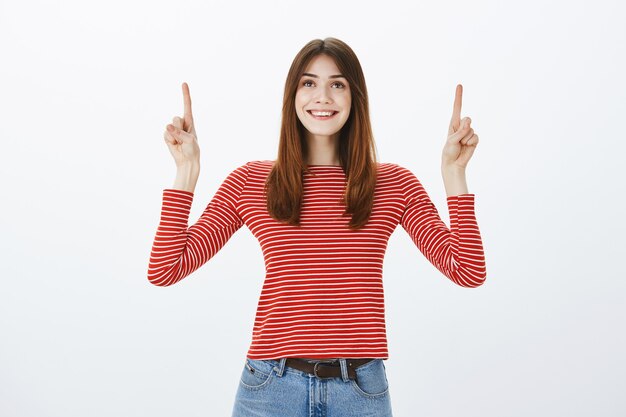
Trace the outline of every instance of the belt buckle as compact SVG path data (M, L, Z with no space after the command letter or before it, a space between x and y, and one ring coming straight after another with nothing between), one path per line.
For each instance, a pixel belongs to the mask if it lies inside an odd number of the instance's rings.
M319 364L322 363L333 363L337 361L335 360L320 360L322 361L317 361L314 365L314 367L313 372L316 377L322 379L328 379L333 377L324 377L317 375L317 369Z

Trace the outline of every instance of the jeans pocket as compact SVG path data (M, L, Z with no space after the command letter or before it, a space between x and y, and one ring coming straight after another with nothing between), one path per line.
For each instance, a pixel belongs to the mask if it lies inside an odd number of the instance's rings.
M355 368L356 376L356 380L351 380L352 387L359 395L371 398L372 397L377 397L386 395L389 390L389 385L387 380L385 367L382 359L374 359L374 360L365 364Z
M271 382L274 371L273 367L270 363L265 361L246 358L243 370L240 379L240 384L245 388L255 390L261 389L267 386Z

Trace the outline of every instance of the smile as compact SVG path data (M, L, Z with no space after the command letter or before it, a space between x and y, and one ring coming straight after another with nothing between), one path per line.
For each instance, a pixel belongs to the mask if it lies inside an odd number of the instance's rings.
M308 112L314 119L319 120L326 120L330 119L335 116L338 112L336 111L317 111L307 110L307 114Z

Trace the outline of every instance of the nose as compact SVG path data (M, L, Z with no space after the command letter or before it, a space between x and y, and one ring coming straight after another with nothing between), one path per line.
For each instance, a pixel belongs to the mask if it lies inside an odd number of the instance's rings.
M332 102L332 100L329 95L326 88L323 87L318 90L320 95L316 98L315 102L318 103L322 102L324 103L328 103Z

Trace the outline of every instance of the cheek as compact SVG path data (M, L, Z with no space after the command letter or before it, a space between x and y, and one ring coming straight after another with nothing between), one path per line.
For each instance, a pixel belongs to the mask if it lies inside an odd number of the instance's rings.
M301 122L305 122L304 121L305 116L303 108L306 104L306 102L302 101L301 98L296 97L295 102L295 111L298 118Z
M296 109L299 113L303 112L303 108L305 107L308 102L306 99L306 97L304 95L300 94L295 97L295 105Z
M344 116L344 123L349 118L351 113L352 113L351 106L351 102L349 99L344 107L346 110Z
M349 98L345 101L344 106L344 107L347 111L345 112L349 114L351 111L351 99Z
M351 106L351 96L349 92L346 92L341 96L336 99L339 100L342 102L343 107L348 108Z
M305 90L301 89L297 91L295 97L295 101L298 102L302 103L307 101L308 100L307 93Z

